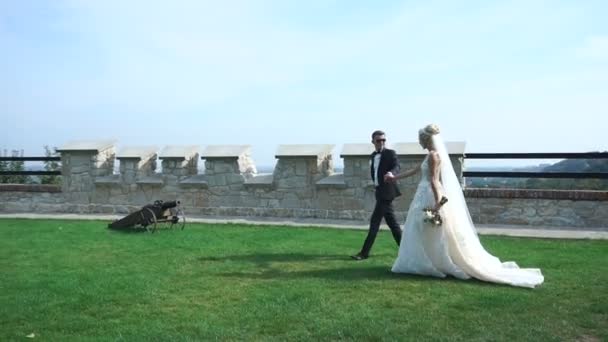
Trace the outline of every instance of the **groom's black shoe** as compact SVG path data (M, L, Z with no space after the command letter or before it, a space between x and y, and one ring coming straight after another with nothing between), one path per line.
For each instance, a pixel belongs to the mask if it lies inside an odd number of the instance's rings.
M361 255L363 254L359 253L358 254L351 256L351 258L358 261L367 259L370 256Z

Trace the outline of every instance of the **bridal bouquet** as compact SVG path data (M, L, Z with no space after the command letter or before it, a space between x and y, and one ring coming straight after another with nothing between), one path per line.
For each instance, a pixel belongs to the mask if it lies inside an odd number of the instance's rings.
M424 208L426 209L423 209L424 214L424 218L423 221L429 223L433 224L435 226L441 226L443 222L441 217L439 213L433 209L429 208Z
M427 222L430 223L435 226L440 226L443 224L443 220L440 214L439 213L439 209L449 200L444 196L440 199L439 208L436 210L432 208L424 208L423 211L424 213L423 222Z

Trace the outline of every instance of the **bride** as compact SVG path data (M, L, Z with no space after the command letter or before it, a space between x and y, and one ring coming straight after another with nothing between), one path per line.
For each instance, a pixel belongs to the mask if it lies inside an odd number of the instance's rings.
M439 128L432 123L419 131L419 141L422 147L428 150L428 154L418 168L395 175L389 173L385 177L385 181L395 181L422 172L422 177L409 209L403 231L403 235L397 258L392 268L393 273L408 273L441 277L449 275L462 279L473 277L483 281L526 287L534 287L543 283L544 277L539 269L522 269L514 262L503 262L486 251L481 244L468 210L460 184L452 166L448 153L439 133ZM426 214L423 210L430 207L439 213L442 220L440 225L425 221ZM445 197L449 200L443 205L440 199Z

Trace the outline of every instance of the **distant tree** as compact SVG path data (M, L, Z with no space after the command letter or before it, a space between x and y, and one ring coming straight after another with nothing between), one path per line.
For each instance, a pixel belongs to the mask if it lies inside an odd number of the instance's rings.
M530 179L526 184L526 188L543 189L576 190L608 190L608 180L602 179ZM543 171L548 172L608 172L608 159L567 159L544 168Z
M6 162L1 162L0 170L5 171L16 172L25 171L24 161L8 161ZM0 183L23 184L27 183L31 181L28 176L22 175L7 175L3 176L0 176ZM23 150L11 150L11 157L23 157ZM7 150L4 150L2 156L8 156Z
M0 161L0 171L8 171L9 169L9 162L5 161ZM0 183L9 183L7 179L11 176L0 175ZM4 151L0 151L0 157L5 157L7 153L6 154L6 150L2 150Z
M61 184L61 178L56 175L46 175L41 177L41 184ZM44 167L45 171L58 171L60 170L58 161L44 161ZM45 152L45 157L54 157L59 156L59 154L56 147L51 148L47 145L44 146Z

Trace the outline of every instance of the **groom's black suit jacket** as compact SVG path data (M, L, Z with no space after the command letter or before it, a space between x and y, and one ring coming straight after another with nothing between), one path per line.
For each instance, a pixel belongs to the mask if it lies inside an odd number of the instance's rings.
M378 171L378 185L376 188L376 200L384 200L391 201L402 194L395 183L388 183L384 182L384 175L390 171L395 175L399 172L400 168L396 152L393 150L386 148L382 150ZM379 152L374 152L371 156L371 161L370 170L372 181L375 179L374 164L375 155Z

